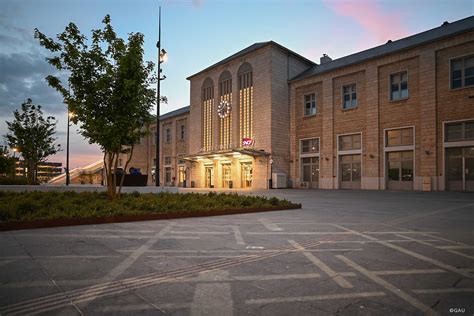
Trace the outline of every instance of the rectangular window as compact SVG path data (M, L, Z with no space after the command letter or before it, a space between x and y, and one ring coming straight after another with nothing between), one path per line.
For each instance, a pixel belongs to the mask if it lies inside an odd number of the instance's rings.
M169 128L168 127L165 131L165 141L168 145L171 141L171 129Z
M392 100L396 100L408 98L408 82L407 73L406 71L390 75L390 99Z
M171 181L171 167L165 167L165 181L166 183L170 183Z
M390 130L386 131L386 145L387 147L398 146L406 146L413 145L413 128L406 128L402 129L398 129Z
M180 139L183 140L185 139L186 135L186 128L184 124L183 123L180 127Z
M153 145L156 145L157 136L157 132L153 132L153 137L152 141Z
M445 141L449 142L452 141L459 141L470 140L474 139L474 121L469 121L465 122L451 123L445 125Z
M164 159L164 164L166 165L170 165L171 163L171 156L165 156Z
M317 138L315 138L313 139L302 140L301 143L301 148L300 152L303 154L314 153L318 153L319 151L319 139Z
M347 135L339 136L339 150L343 151L346 150L354 150L361 149L361 134L353 134L351 135Z
M316 95L317 94L314 93L310 94L304 95L304 115L307 116L314 115L317 113L316 102Z
M468 56L452 60L451 61L451 88L454 89L469 86L474 86L474 55L470 55L472 56Z
M342 105L343 109L349 109L358 107L357 102L357 97L356 84L350 84L352 85L347 85L343 86L342 90L343 92L343 103Z

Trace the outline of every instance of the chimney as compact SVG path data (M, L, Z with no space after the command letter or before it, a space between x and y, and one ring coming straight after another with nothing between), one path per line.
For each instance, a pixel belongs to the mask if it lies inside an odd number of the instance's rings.
M333 60L326 54L322 54L324 55L320 58L320 64L324 64L329 62Z

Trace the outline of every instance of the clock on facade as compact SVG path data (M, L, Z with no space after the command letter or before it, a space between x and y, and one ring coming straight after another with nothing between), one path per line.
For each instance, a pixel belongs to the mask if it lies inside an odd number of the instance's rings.
M222 119L226 118L230 113L231 111L231 104L227 100L223 100L218 104L217 108L217 112L218 116Z

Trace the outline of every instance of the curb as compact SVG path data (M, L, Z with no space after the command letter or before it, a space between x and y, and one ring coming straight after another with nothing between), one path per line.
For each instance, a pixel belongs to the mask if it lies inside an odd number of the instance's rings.
M283 207L261 208L235 209L228 209L209 211L181 212L162 214L150 214L126 215L99 217L75 218L59 219L37 220L29 222L18 222L0 223L0 231L7 231L27 229L48 228L70 226L91 225L140 221L178 219L183 218L220 216L264 212L290 210L302 208L301 204L297 204L293 206Z

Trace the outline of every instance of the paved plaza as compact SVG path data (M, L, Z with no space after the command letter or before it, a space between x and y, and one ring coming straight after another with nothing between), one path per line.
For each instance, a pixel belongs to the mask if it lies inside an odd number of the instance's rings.
M41 229L0 233L0 314L89 315L93 314L128 315L412 315L474 315L474 193L445 193L300 190L275 190L251 193L279 196L304 205L298 210L197 218Z

